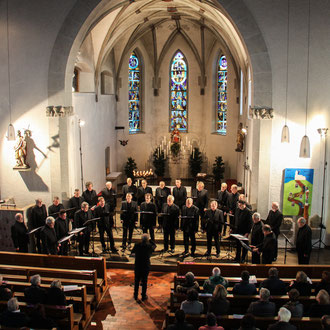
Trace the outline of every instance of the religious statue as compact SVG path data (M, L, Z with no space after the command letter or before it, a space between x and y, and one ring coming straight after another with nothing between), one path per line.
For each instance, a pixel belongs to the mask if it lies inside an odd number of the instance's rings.
M174 143L180 143L181 139L180 133L178 129L178 127L176 127L172 130L171 135L171 142Z
M245 133L243 131L243 125L241 122L238 127L237 134L237 138L236 140L237 146L235 150L237 152L242 152L244 151L244 147Z
M17 132L17 136L16 143L14 147L15 153L16 164L15 168L29 168L29 167L26 163L26 154L27 156L26 143L27 145L25 138L21 135L21 131L19 129Z

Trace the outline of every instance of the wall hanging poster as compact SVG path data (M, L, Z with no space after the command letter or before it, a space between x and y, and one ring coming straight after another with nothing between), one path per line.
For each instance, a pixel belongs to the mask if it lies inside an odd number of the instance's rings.
M312 200L313 182L314 169L305 169L290 168L286 169L285 168L284 177L283 208L283 215L300 216L304 216L304 214L310 215L311 209Z

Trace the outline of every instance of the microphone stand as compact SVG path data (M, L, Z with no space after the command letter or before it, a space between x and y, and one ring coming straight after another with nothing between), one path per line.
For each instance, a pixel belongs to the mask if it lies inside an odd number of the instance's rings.
M292 244L291 242L288 238L284 233L281 233L285 240L285 253L284 260L284 264L286 264L287 252L287 247L288 243L292 246L293 246L293 242Z

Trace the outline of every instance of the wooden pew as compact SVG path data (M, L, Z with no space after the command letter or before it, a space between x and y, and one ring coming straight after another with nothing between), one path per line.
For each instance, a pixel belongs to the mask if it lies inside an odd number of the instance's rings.
M301 330L317 330L322 329L320 319L318 318L312 318L304 317L300 319L295 318L290 320L290 323L294 325ZM240 327L241 319L234 317L234 315L221 316L223 317L218 318L218 325L223 327L226 329L236 329ZM195 329L206 324L206 314L198 315L192 315L186 314L186 320L187 322L194 325ZM262 330L267 329L270 324L277 322L277 318L270 318L256 317L256 326ZM166 317L164 327L165 328L170 324L175 323L175 313L171 313L170 311L166 311Z
M245 270L249 271L249 273L254 275L258 278L264 278L268 277L268 271L271 267L275 267L278 269L280 278L295 278L297 271L301 270L305 272L309 278L314 279L320 279L321 275L324 270L330 271L330 265L289 265L275 264L263 265L241 264L235 264L207 263L185 262L177 262L177 275L185 275L188 271L193 272L195 276L210 276L214 267L219 267L221 270L221 275L225 277L240 277L242 271Z

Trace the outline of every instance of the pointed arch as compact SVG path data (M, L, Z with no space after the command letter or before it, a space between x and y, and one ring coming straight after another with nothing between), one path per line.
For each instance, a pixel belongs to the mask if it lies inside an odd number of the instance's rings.
M218 134L223 135L227 135L227 113L228 107L227 92L227 88L228 76L227 78L228 70L228 64L226 56L222 53L220 53L217 59L217 64L216 69L217 67L216 82L216 96L217 94L216 103L216 127L215 129Z
M170 132L176 128L182 132L188 132L188 64L186 58L181 50L178 49L174 54L170 62L170 77L169 82L170 94L169 92L170 98L169 102L170 106Z
M137 50L133 50L130 55L128 63L128 104L129 126L129 134L134 134L142 131L142 127L142 80L142 64L141 57Z

